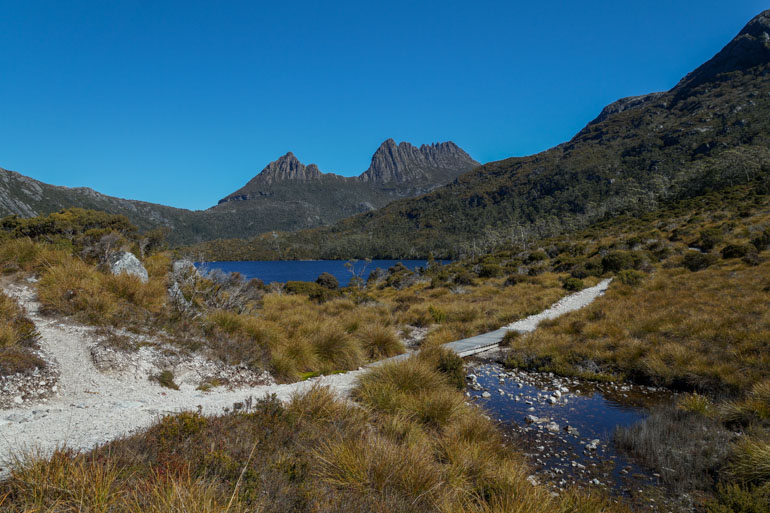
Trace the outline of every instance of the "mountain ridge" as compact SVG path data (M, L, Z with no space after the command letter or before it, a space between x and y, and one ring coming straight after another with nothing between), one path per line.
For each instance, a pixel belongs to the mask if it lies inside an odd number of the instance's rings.
M446 183L462 172L479 165L452 142L449 149L466 157L451 168L426 168L420 179L395 183L369 183L356 177L347 177L321 172L315 164L305 166L290 152L270 164L242 188L210 208L194 211L136 200L124 199L106 195L87 187L69 187L47 184L17 172L0 168L0 215L18 215L25 217L47 214L71 207L81 207L125 215L142 230L165 227L171 244L193 244L217 238L250 237L273 230L290 230L321 226L355 214L381 207L393 200L422 194ZM418 151L435 152L436 145L421 145ZM439 166L452 164L445 158L441 162L434 155L433 159ZM422 161L432 162L427 156ZM410 143L401 144L414 148Z
M244 201L270 196L260 189L282 182L306 182L326 179L339 181L339 187L358 182L376 185L416 186L446 182L458 175L459 171L468 170L480 164L452 141L426 144L417 147L408 142L397 143L391 137L381 144L372 156L370 166L359 175L349 177L336 174L321 172L316 164L305 165L290 151L269 164L241 188L218 201L218 205L232 201Z

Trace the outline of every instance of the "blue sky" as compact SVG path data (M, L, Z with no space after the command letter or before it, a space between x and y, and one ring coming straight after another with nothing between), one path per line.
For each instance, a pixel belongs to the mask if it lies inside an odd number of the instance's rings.
M195 209L207 208L242 185L270 161L289 151L324 171L353 176L365 170L376 147L388 137L417 144L453 140L480 162L536 153L570 138L608 103L622 97L669 89L684 75L715 54L755 15L767 6L752 0L648 1L502 2L366 2L150 1L35 1L0 0L0 166L53 184L92 187L107 194Z

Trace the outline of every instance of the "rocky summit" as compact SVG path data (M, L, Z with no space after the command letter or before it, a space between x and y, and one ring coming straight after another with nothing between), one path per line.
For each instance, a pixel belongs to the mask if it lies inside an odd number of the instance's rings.
M417 147L407 142L396 143L393 139L388 139L381 144L372 157L370 167L357 177L345 177L331 173L322 173L315 164L305 165L291 152L270 163L243 187L219 201L219 205L232 201L256 200L262 201L275 195L272 185L283 184L297 191L302 187L301 182L317 182L325 180L338 188L362 189L356 184L369 184L372 193L360 198L358 203L383 204L378 199L369 197L378 195L377 186L387 185L389 189L400 188L404 194L396 194L400 197L408 197L423 192L428 192L438 186L446 184L457 176L480 165L452 141L430 144Z
M393 139L389 139L382 143L373 156L370 167L358 177L359 181L377 183L395 183L402 184L412 182L431 181L435 175L443 175L457 171L467 170L480 165L452 141L427 145L423 145L418 148L407 142L396 144Z

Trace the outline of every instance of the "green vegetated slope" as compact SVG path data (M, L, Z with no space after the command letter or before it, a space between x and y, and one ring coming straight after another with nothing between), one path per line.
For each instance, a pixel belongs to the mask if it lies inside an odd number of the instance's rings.
M74 207L100 211L112 214L125 216L143 232L161 227L165 229L169 240L173 244L190 244L223 236L236 237L246 233L254 235L260 231L247 232L248 228L238 223L238 216L226 213L212 213L208 211L193 211L156 204L107 196L89 188L70 188L47 184L12 171L0 169L0 215L18 215L25 218L48 214Z
M197 248L212 259L392 257L427 256L455 257L477 253L505 242L526 240L576 229L618 213L643 212L668 202L767 176L770 162L769 138L770 128L770 45L763 36L770 28L770 15L763 13L750 22L719 54L687 76L670 91L621 100L609 106L570 141L537 155L489 163L461 176L452 183L420 198L394 202L382 209L343 220L332 227L289 234L270 234L248 241L213 241Z

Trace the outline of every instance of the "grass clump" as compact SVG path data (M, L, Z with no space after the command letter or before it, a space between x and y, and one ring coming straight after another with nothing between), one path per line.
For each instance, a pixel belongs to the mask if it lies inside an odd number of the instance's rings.
M731 484L723 484L718 487L716 499L709 502L706 506L707 513L770 513L770 487L748 486L733 483Z
M179 386L175 383L174 378L174 373L170 370L164 370L159 373L153 376L153 379L162 386L171 389L175 390L179 390Z
M362 340L364 350L368 353L369 359L376 360L402 354L405 350L404 346L392 327L385 326L378 324L374 324L363 330L360 336Z
M732 436L718 421L681 409L663 407L654 410L646 419L629 427L615 430L615 443L623 450L634 456L647 467L657 469L661 474L661 481L676 491L710 490L716 485L715 478L718 471L724 467L729 455L729 447Z
M770 442L750 436L746 436L739 441L733 448L730 461L727 467L727 471L732 478L741 483L746 484L757 484L770 483Z
M46 367L46 362L36 355L34 351L37 347L38 334L33 323L15 301L4 293L0 292L0 377Z

